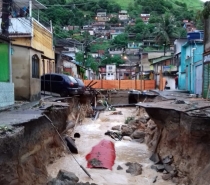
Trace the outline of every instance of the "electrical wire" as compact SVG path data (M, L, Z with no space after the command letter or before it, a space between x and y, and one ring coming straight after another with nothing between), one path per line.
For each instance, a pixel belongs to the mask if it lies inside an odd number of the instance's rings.
M83 171L93 180L91 176L83 166L79 164L79 163L68 147L66 143L60 134L50 118L45 114L42 115L50 122L50 123L55 130L57 134L61 140L63 144L69 152L75 161L80 167L80 169L81 167Z

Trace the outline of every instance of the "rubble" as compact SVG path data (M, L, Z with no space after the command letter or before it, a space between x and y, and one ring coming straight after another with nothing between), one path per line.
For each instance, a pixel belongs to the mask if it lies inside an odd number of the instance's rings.
M126 163L126 166L130 167L126 170L126 173L129 173L134 176L141 175L142 173L142 165L138 163L128 163L130 162Z
M79 179L74 173L66 171L67 170L60 170L57 175L57 177L50 180L47 184L48 185L98 185L94 183L89 184L91 183L88 182L85 183L79 182Z

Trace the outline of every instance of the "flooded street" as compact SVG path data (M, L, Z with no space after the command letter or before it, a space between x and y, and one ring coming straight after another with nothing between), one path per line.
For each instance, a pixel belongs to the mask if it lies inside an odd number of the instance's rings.
M173 183L169 181L162 180L162 174L157 172L151 168L152 162L149 160L150 154L146 145L131 141L121 140L123 141L115 141L108 136L104 135L107 130L111 130L111 127L114 126L124 124L125 119L130 116L135 116L136 111L135 108L117 108L117 111L121 111L123 115L111 115L112 112L107 111L100 114L99 118L95 121L90 119L86 119L82 124L77 126L71 136L73 136L75 132L80 133L81 138L76 138L76 145L78 149L79 154L75 155L76 158L81 165L87 169L93 179L92 180L87 176L73 159L71 155L67 154L63 157L56 161L52 164L48 166L48 174L55 178L57 174L60 169L66 170L75 173L75 175L79 177L80 182L86 182L95 183L101 185L148 185L152 184L161 185L172 185ZM116 158L115 163L112 170L102 169L92 169L86 168L87 162L85 156L91 151L92 147L99 143L103 139L111 140L115 145L116 154ZM128 162L136 162L141 164L143 170L141 175L137 176L133 176L125 171L129 168L124 164ZM116 170L119 164L124 170ZM153 179L158 175L156 183L153 183Z

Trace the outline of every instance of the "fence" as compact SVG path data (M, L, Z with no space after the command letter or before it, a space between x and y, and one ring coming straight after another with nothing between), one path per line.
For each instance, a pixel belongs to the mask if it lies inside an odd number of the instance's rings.
M98 82L93 86L92 86L93 88L100 89L118 89L125 90L129 89L144 90L150 90L155 89L155 80L93 80L93 83ZM92 81L90 80L84 80L84 84L87 85Z

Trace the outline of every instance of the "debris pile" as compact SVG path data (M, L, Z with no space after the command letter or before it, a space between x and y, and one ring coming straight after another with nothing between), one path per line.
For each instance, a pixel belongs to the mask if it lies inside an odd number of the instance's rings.
M158 172L159 172L163 173L162 178L164 180L171 180L175 183L177 183L179 182L178 175L178 171L173 163L173 156L171 155L166 156L162 158L156 153L153 153L151 157L150 156L150 160L154 162L154 163L155 164L150 167Z
M123 140L132 140L137 142L142 143L145 141L145 138L147 130L148 127L153 129L156 127L155 123L152 127L151 125L151 121L149 118L149 117L146 112L142 109L138 109L136 115L136 117L127 117L123 125L117 125L113 127L105 133L105 135L109 135L112 138L117 141ZM119 111L120 112L113 112L109 115L113 115L119 114L117 115L121 115L123 114Z

